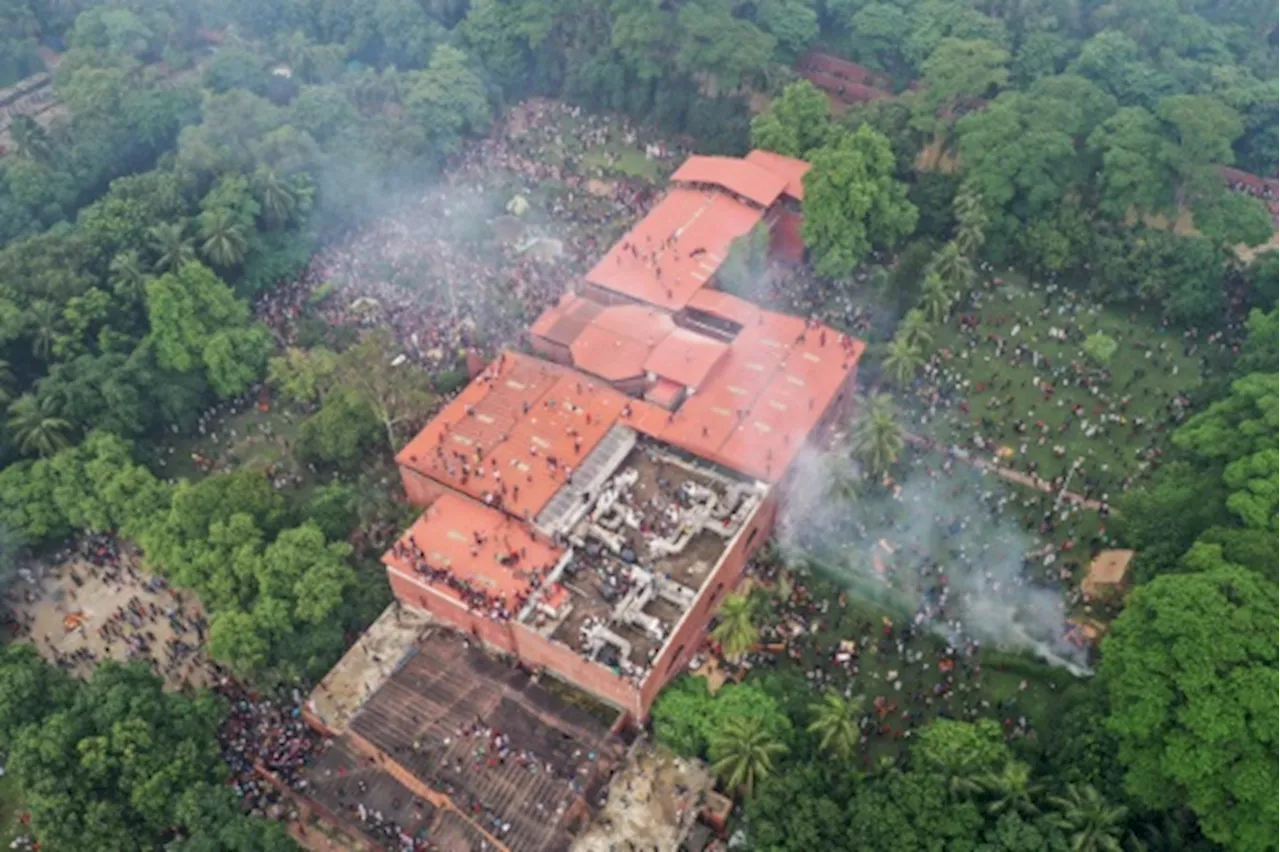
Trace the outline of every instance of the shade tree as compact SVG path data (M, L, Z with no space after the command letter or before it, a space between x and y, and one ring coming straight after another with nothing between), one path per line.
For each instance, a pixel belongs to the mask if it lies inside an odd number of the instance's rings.
M1280 683L1277 678L1277 598L1275 584L1237 566L1225 565L1207 571L1161 576L1134 590L1103 643L1101 673L1108 687L1111 711L1106 723L1118 739L1126 789L1143 806L1160 809L1184 805L1195 811L1204 835L1233 849L1263 849L1273 842L1277 829L1277 784L1273 766L1277 740L1274 722Z
M814 254L816 272L828 278L847 277L875 247L891 247L913 230L919 213L907 199L906 187L894 178L894 159L887 138L863 124L856 132L841 135L837 141L812 153L812 167L804 177L805 196L804 205L805 217L801 230L802 239Z

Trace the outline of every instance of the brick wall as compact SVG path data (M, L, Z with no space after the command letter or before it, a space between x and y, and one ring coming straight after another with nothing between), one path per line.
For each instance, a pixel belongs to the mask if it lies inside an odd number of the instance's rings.
M770 252L778 259L792 263L800 263L804 260L805 249L800 232L803 216L799 211L784 208L778 213L776 221L771 229L771 239Z
M446 487L401 464L399 468L403 487L406 495L411 503L425 509L446 492Z
M609 668L586 659L569 647L545 638L529 627L512 621L496 622L481 613L469 611L465 606L415 577L388 566L388 580L394 593L405 605L430 613L433 618L479 638L485 644L516 657L528 666L546 668L568 682L608 702L633 715L640 715L639 689L629 681L617 675Z
M680 673L703 642L710 619L724 599L738 584L751 554L769 538L777 513L776 489L766 496L749 522L735 537L713 572L704 583L694 604L681 620L659 656L641 690L641 711L636 717L642 724L646 719L650 707L665 684Z
M516 623L510 625L517 649L517 656L527 664L544 667L570 683L591 694L613 704L632 715L638 715L641 709L639 688L607 667L587 659L570 647L544 637L525 625Z
M528 339L530 346L534 353L547 360L572 367L572 357L569 347L563 344L552 341L544 337L530 333Z
M418 578L388 566L388 579L394 594L406 605L429 613L438 620L477 637L482 641L506 653L515 654L516 650L509 622L495 622L482 613L472 612L455 599L436 590Z

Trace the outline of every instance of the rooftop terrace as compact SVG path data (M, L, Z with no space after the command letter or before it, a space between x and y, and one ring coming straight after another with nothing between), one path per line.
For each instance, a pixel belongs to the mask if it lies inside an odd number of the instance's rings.
M349 719L358 709L365 699L379 688L416 644L420 635L432 623L426 614L395 602L387 607L320 682L309 698L307 709L326 729L336 734L345 733Z
M513 618L566 555L566 550L551 543L523 523L495 509L454 494L445 494L436 500L382 558L384 563L402 572L422 577L440 592L476 610L486 612L496 618Z
M395 851L403 848L398 835L402 832L412 837L436 835L433 827L440 810L429 802L416 797L391 775L362 757L351 745L345 736L333 741L307 769L307 795L331 815L381 848ZM448 848L472 849L468 846Z
M692 605L701 586L760 503L763 489L753 481L741 480L677 454L669 448L636 436L629 452L598 483L553 520L554 532L572 545L573 554L555 580L553 604L542 600L525 615L526 622L551 638L640 682L678 621Z

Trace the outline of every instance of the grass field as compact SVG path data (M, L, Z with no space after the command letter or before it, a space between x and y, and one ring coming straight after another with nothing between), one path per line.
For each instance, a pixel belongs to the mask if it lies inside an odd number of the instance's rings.
M213 422L203 436L193 432L169 442L159 450L163 466L157 463L152 467L160 476L196 480L204 475L193 457L197 454L207 459L229 464L234 469L264 469L275 466L308 479L309 472L305 465L296 464L284 443L292 443L305 414L273 404L265 412L253 405L235 414L227 414Z
M897 708L875 723L888 725L898 736L878 735L871 740L869 761L896 756L912 742L903 732L917 729L941 714L957 719L992 718L1009 730L1021 715L1027 717L1032 740L1055 718L1064 694L1081 680L1062 669L1053 668L1028 657L984 649L977 655L982 670L972 677L953 670L956 687L946 698L934 697L934 689L948 676L937 666L946 646L941 638L931 634L919 634L904 642L904 653L900 654L894 641L882 640L882 617L900 619L899 615L860 600L841 597L839 585L813 575L801 579L813 608L826 611L808 621L819 625L817 630L792 642L801 649L799 661L780 654L775 665L757 666L747 680L777 675L801 679L819 664L832 671L831 652L843 639L855 642L858 648L858 674L835 685L865 699L865 713L872 713L877 696ZM775 624L788 621L787 611L771 602L764 609L766 623ZM817 701L821 690L814 690L802 700ZM904 710L914 713L909 723L901 717ZM755 594L770 596L771 590L762 589Z
M19 835L19 815L23 807L21 798L15 781L11 775L0 776L0 848L9 848L10 843Z
M1066 473L1077 458L1083 459L1080 478L1073 482L1074 490L1091 481L1096 491L1117 490L1125 478L1141 473L1144 452L1164 445L1175 422L1170 418L1172 401L1180 394L1192 394L1202 380L1202 352L1186 355L1184 338L1158 328L1143 317L1131 317L1091 304L1068 292L1035 288L1023 282L987 283L975 289L974 304L959 308L946 325L936 328L928 350L938 353L942 381L925 380L926 387L909 403L910 427L946 444L976 450L976 434L986 441L985 454L1001 453L1007 465L1026 471L1033 465L1045 480ZM1081 343L1089 335L1100 332L1111 337L1118 345L1105 370L1091 362ZM944 392L936 417L927 418L928 398L936 387ZM964 317L978 320L972 328L962 328Z

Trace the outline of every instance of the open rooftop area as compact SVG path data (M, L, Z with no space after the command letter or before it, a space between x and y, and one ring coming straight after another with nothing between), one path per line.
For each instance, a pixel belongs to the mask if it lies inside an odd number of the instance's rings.
M557 583L567 593L556 596L557 606L539 606L530 615L532 626L589 657L634 678L642 677L732 541L760 505L764 490L753 481L737 479L680 456L657 442L640 439L600 487L557 521L556 533L572 544L573 553Z

